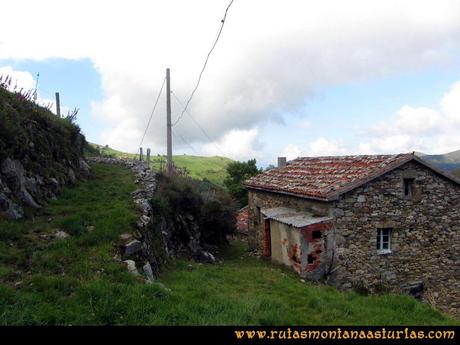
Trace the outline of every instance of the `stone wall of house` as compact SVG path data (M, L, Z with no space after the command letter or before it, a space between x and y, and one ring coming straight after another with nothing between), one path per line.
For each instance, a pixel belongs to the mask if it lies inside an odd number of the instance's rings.
M340 200L335 203L333 212L335 217L336 263L331 281L341 289L354 288L364 289L371 292L388 291L417 294L432 304L455 315L460 315L460 186L415 162L411 162L369 183L341 196ZM391 228L391 254L380 254L376 248L378 228ZM413 196L409 199L403 195L403 178L415 178Z
M285 207L292 208L301 211L307 211L319 216L332 215L332 209L330 204L325 202L299 198L287 195L279 194L256 190L249 190L248 203L248 241L250 249L262 252L264 247L264 226L263 222L259 222L257 208L264 209L264 208Z

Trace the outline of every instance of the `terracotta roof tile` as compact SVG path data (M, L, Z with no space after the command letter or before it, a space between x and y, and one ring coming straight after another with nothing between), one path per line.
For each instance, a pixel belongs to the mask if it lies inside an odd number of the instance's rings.
M246 187L253 189L259 189L295 195L312 198L327 200L341 192L352 189L355 185L359 184L394 168L410 160L414 157L412 153L407 154L387 155L334 156L320 157L301 157L287 163L285 167L272 169L256 176L250 179L245 182Z

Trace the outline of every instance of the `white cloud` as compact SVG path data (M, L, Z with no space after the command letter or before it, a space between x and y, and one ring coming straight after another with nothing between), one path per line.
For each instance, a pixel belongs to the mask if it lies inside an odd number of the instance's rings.
M406 105L399 109L396 113L396 126L407 133L422 134L426 134L430 132L434 132L442 127L442 118L441 114L437 111L429 108L424 107L420 107L414 108Z
M13 69L11 66L5 66L0 68L0 76L2 76L4 81L7 76L11 78L11 83L7 90L14 92L20 92L24 94L28 92L34 92L36 83L36 80L29 71L21 71ZM48 108L52 112L56 115L56 108L54 99L50 99L41 95L39 90L38 90L36 102L40 106ZM61 113L64 117L71 110L65 105L61 104Z
M320 137L310 142L306 148L307 149L302 149L298 146L293 144L288 144L283 150L281 156L286 156L288 161L302 156L322 156L343 155L349 153L349 149L342 144L341 142L327 139L323 137Z
M6 77L10 77L12 81L9 88L12 92L15 88L18 92L21 88L25 91L27 91L35 89L35 83L34 78L29 72L25 71L21 71L15 70L10 66L0 67L0 76L2 76L4 81Z
M212 138L225 143L230 133L248 133L284 112L295 113L314 90L321 86L379 77L403 71L410 71L454 61L460 48L460 2L448 0L373 1L361 0L315 2L300 0L254 0L250 1L236 1L231 9L220 41L211 57L201 85L191 105L191 112ZM169 1L136 0L128 1L44 0L38 1L15 0L2 3L3 16L0 25L0 59L43 59L59 57L71 59L90 58L100 74L105 97L92 105L93 115L107 123L102 139L118 149L133 150L138 145L167 66L172 68L172 89L183 102L191 91L206 54L215 37L227 0ZM159 107L146 138L146 145L164 150L165 135L164 107ZM202 144L208 141L186 115L177 128L190 143ZM335 152L334 143L313 143L313 151ZM179 107L173 100L174 118L178 115ZM257 146L237 151L256 152ZM28 24L18 26L17 18ZM257 145L255 138L248 145Z
M260 158L261 154L260 150L256 148L261 147L257 140L258 133L257 129L251 129L249 130L232 130L225 134L219 142L208 143L203 146L202 151L208 155L221 155L235 158L241 160L246 160L254 158Z
M359 143L359 151L365 153L391 153L400 152L421 151L427 153L444 153L450 151L458 150L460 146L460 82L456 82L442 98L438 109L433 109L425 107L414 107L405 105L398 110L394 116L385 122L381 123L373 128L369 128L362 132L371 137L366 141Z
M460 81L452 85L452 86L449 92L445 95L441 101L441 108L451 122L460 125Z
M319 156L338 155L342 155L347 153L347 151L342 144L336 141L332 141L322 137L317 139L309 144L309 148L308 155L311 156Z
M288 161L296 158L301 156L302 154L302 152L298 146L292 144L288 144L283 150L281 155L279 156L283 156L286 157Z

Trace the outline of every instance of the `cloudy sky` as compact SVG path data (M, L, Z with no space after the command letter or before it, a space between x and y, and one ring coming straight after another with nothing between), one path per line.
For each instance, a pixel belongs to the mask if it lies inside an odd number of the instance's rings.
M291 159L301 155L323 155L420 151L428 153L441 153L460 149L460 0L317 1L303 0L235 0L229 11L224 30L189 109L194 121L187 113L174 128L174 153L179 154L224 155L241 160L255 157L263 165L274 163L277 156L286 155ZM40 73L38 90L41 102L52 100L55 91L59 91L65 108L80 107L78 122L90 141L133 152L137 150L167 67L171 68L173 120L177 118L196 81L205 58L216 36L228 0L101 1L3 0L0 24L0 74L10 74L24 88L33 88L36 74ZM163 93L143 145L158 153L165 153L165 97Z

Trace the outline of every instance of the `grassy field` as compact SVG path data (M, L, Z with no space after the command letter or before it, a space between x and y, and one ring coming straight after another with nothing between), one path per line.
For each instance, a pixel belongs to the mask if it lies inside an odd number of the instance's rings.
M458 169L457 169L453 171L453 175L460 178L460 168Z
M162 283L145 284L142 278L130 275L123 265L114 259L118 238L121 233L133 231L137 215L132 206L130 192L136 189L129 171L116 166L93 165L94 179L66 189L59 199L45 208L45 215L28 220L15 222L0 222L0 325L66 324L79 325L119 324L124 325L214 325L255 324L260 325L381 324L460 324L447 316L409 297L392 295L376 296L363 296L356 293L340 293L333 288L304 283L293 272L249 255L244 244L238 241L217 253L220 263L212 265L179 260L168 267L158 280ZM54 240L52 234L59 228L73 235L68 239ZM91 232L87 226L95 226Z
M196 179L207 179L213 183L223 187L223 181L227 175L226 168L227 166L232 160L228 158L219 156L210 157L183 155L176 155L172 157L175 165L180 168L185 169L189 172L190 176ZM100 149L102 154L126 158L138 158L138 155L121 152L108 147L107 148L96 144L89 144L94 147ZM151 165L153 169L160 169L161 161L164 165L165 157L163 156L152 156Z

